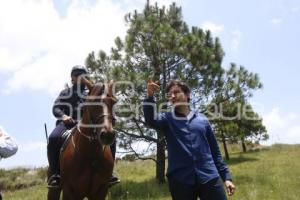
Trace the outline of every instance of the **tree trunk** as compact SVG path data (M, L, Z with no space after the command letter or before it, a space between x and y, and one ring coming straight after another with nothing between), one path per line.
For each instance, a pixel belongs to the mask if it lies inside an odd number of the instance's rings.
M166 182L165 177L165 161L166 157L165 152L165 147L164 133L161 131L157 131L157 140L158 138L157 147L157 154L156 173L156 178L159 184L162 184ZM166 87L167 81L166 67L165 65L161 65L162 71L162 86L160 96L160 98L162 102L166 102L167 100L164 93ZM156 71L155 69L155 76L156 80L160 80L160 71ZM164 105L163 109L166 109L166 105ZM160 69L159 66L156 68Z
M156 172L156 178L159 184L165 183L165 149L165 143L163 138L163 134L161 132L157 131L158 137L157 150L157 155Z
M244 138L242 137L241 139L243 152L246 153L247 151L247 150Z
M226 136L222 133L221 135L222 139L222 141L224 149L225 155L225 159L228 160L230 159L227 147L225 137Z

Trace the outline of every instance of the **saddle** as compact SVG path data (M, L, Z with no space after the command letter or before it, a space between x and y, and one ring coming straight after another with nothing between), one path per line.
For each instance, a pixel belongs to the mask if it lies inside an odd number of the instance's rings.
M62 145L60 150L60 154L64 151L71 138L72 134L76 131L73 130L78 126L74 126L72 129L68 130L67 130L63 133L61 137L63 141L63 145Z

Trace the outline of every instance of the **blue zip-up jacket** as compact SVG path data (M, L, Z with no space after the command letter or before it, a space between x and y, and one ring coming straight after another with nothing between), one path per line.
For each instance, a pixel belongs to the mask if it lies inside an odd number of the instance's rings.
M223 181L232 179L228 168L224 162L218 146L218 144L208 119L202 114L196 111L191 111L189 115L186 117L177 113L167 112L159 113L155 116L154 110L156 106L153 96L145 99L143 106L144 115L146 123L153 128L161 130L164 132L167 143L168 155L168 164L167 177L171 176L184 184L193 185L200 183L205 183L220 176L223 180Z
M84 88L86 87L77 88L75 84L73 87L64 89L59 95L55 101L52 109L54 117L58 118L57 123L57 124L61 121L60 119L64 114L70 116L76 121L80 120L80 116L78 116L80 104L84 102L86 97L89 91Z

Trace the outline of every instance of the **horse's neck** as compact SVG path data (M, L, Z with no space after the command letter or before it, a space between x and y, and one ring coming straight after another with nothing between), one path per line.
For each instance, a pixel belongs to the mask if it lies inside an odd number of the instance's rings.
M92 141L83 135L83 134L87 135L87 133L83 132L85 129L83 130L79 130L82 131L76 130L80 133L75 134L74 137L74 143L75 153L76 153L81 157L87 158L90 159L100 158L103 153L103 147L99 142L94 140Z
M78 129L79 129L78 131L83 133L88 136L91 136L92 135L92 131L93 129L88 127L90 124L91 126L91 120L90 115L87 111L87 109L83 114L82 118L78 124Z
M102 145L97 141L99 140L91 140L91 139L93 136L93 128L87 127L87 125L92 125L91 123L90 114L89 114L86 109L86 112L84 112L81 120L79 124L78 125L78 130L76 131L80 132L76 134L75 141L75 147L78 151L79 149L80 154L90 155L92 157L98 157L100 153L101 154L103 153L103 149Z

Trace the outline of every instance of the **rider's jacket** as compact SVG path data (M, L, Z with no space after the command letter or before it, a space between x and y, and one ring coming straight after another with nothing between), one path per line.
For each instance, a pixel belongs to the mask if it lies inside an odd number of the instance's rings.
M79 121L81 117L80 114L82 113L79 111L81 108L80 104L82 104L85 100L85 99L88 94L88 90L84 87L77 87L77 85L73 85L71 88L67 88L61 91L59 95L55 101L52 110L53 114L57 119L56 125L57 124L62 121L61 120L61 119L64 114L72 117L75 121Z

